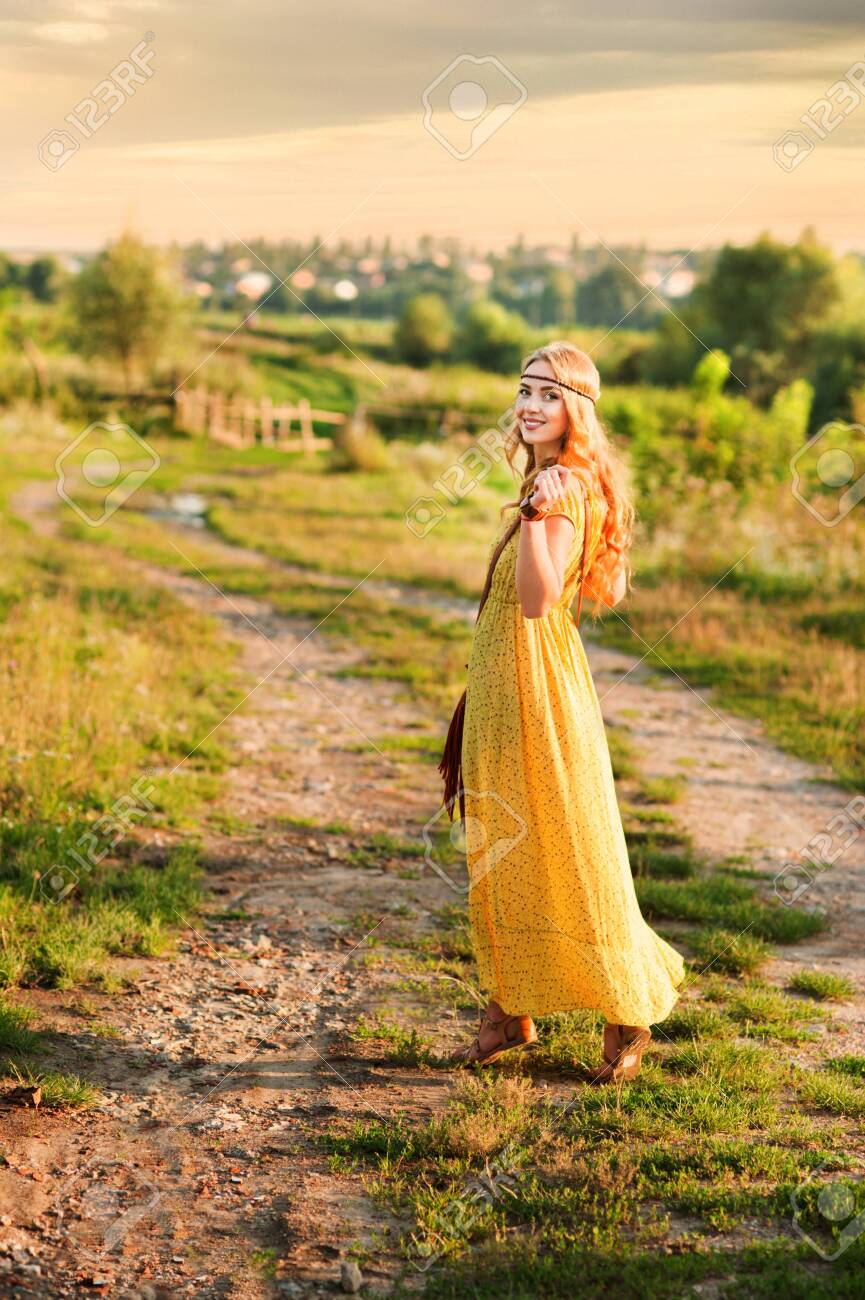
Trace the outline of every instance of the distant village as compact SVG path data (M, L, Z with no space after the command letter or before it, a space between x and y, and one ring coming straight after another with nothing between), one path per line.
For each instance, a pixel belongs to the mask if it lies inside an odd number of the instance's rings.
M362 241L359 246L344 241L326 247L315 237L307 241L200 242L171 248L186 285L207 311L247 306L253 319L257 310L281 313L309 309L320 315L349 315L374 319L395 317L407 299L421 292L437 292L453 311L475 297L488 297L521 314L530 325L562 324L613 325L627 313L630 328L652 329L662 309L653 293L670 300L687 299L699 275L712 263L714 253L648 249L643 245L616 246L582 245L576 237L568 244L527 244L519 239L503 252L494 253L464 248L457 239L421 238L413 248L395 247L391 239ZM21 283L31 278L27 269L37 264L39 282L50 279L43 264L50 259L60 276L76 275L90 255L68 251L53 253L21 250L6 252L6 261Z

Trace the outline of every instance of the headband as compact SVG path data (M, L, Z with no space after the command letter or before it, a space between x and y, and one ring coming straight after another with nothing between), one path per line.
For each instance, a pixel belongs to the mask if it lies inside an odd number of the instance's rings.
M534 375L527 371L521 375L521 379L526 377L544 380L550 384L566 388L589 399L594 403L598 400L594 395L584 389L578 388L565 383L559 380L549 380L547 377Z

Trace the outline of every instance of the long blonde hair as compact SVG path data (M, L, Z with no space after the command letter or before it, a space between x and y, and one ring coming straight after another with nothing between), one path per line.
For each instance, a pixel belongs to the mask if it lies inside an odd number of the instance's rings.
M514 463L521 449L525 452L519 499L502 507L503 511L516 505L533 491L535 478L540 470L557 463L569 467L593 496L593 507L600 507L603 517L600 539L584 576L586 595L595 601L592 613L597 616L612 591L616 573L624 568L628 588L632 571L627 554L632 541L635 512L625 464L612 447L606 430L597 415L594 400L562 387L568 425L557 454L535 467L533 447L524 440L516 411L505 428L505 454L514 474L519 472ZM521 374L537 361L547 361L556 379L590 392L596 401L600 394L600 376L590 357L567 341L554 341L535 350L522 361Z

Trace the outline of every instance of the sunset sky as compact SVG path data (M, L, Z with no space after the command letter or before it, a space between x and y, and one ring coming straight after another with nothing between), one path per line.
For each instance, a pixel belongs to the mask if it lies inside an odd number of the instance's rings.
M0 19L4 135L0 248L90 250L130 223L149 240L319 236L326 240L391 234L398 245L423 234L460 235L483 250L502 247L522 232L529 242L645 240L654 247L695 247L749 239L764 229L791 239L808 223L837 250L865 247L865 15L854 0L735 0L628 3L555 0L480 5L321 0L315 4L141 0L2 0ZM805 131L799 166L781 166L772 145L789 130ZM125 92L104 84L137 46L139 62ZM429 130L422 96L453 63L454 69L431 93ZM828 94L811 131L798 120ZM96 106L81 105L101 82Z

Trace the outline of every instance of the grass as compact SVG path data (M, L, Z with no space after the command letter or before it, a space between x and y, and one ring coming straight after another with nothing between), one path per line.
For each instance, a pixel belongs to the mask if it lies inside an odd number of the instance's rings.
M782 943L791 943L821 932L829 922L821 912L806 912L789 907L778 901L766 902L761 900L758 890L750 882L714 873L703 872L693 879L672 880L637 878L636 887L641 909L647 918L666 918L699 922L725 929L747 931L750 937Z
M857 1240L829 1271L792 1228L790 1196L801 1191L805 1223L825 1227L810 1180L852 1142L865 1094L863 1058L840 1056L820 1064L813 1038L830 1011L809 1001L830 985L790 985L796 998L757 978L773 943L796 943L820 931L826 918L776 903L746 861L711 864L698 857L668 810L682 795L681 779L643 779L638 749L625 728L608 731L615 775L630 786L623 814L639 902L650 922L668 925L692 957L683 999L656 1031L640 1077L621 1089L585 1089L581 1067L598 1058L598 1012L542 1016L540 1050L487 1075L449 1075L442 1108L430 1119L402 1114L334 1123L318 1137L336 1173L358 1180L408 1225L402 1244L405 1261L434 1262L423 1281L426 1296L518 1296L620 1293L662 1297L688 1293L700 1281L722 1294L809 1296L855 1294L865 1255ZM69 761L25 754L8 772L62 816L34 818L25 801L10 807L0 855L19 917L18 930L0 913L0 966L10 982L74 983L109 978L113 952L169 951L172 915L199 905L196 858L136 871L133 855L107 860L45 925L48 907L36 896L44 871L103 809L117 770L133 770L143 750L164 771L184 748L184 722L198 723L226 689L229 663L203 623L184 640L173 607L137 589L116 550L182 574L202 570L221 590L256 596L355 645L364 657L351 672L391 679L430 709L431 726L448 717L462 684L471 628L458 614L430 613L355 584L384 557L373 578L406 581L444 595L477 596L497 504L510 493L500 466L423 538L407 527L404 513L462 447L391 444L393 469L339 474L325 459L307 464L259 450L242 457L202 443L162 441L163 464L149 487L161 492L194 485L209 496L211 526L263 555L263 563L231 563L194 538L171 547L166 532L131 505L97 532L71 524L62 547L26 539L20 581L6 603L25 646L37 633L23 606L32 574L78 651L65 661L58 633L49 643L65 674L87 671L87 686L107 680L106 701L116 723L120 695L114 668L140 662L149 702L122 715L131 728L111 740L97 710L82 738L68 728L81 775L54 809L52 777ZM639 581L626 617L655 649L646 662L665 673L665 662L745 714L763 717L776 737L797 752L831 762L840 778L855 780L862 751L860 625L839 607L819 610L814 589L797 609L782 579L772 595L752 562L692 607L741 552L727 512L703 547L686 548L692 574L676 572L661 528L640 538ZM367 944L360 959L389 978L398 1010L375 1009L351 1028L356 1043L371 1043L396 1073L441 1067L425 1029L437 1006L473 1015L472 958L464 905L457 901L432 918L393 913ZM226 760L216 745L183 791L160 793L160 816L182 816ZM375 837L352 851L356 867L417 863L421 851L392 837ZM430 733L386 741L390 753L428 762L438 751ZM705 531L706 496L696 485L694 519L675 518L686 540ZM171 711L163 717L158 669L173 672ZM604 623L604 636L635 647L614 616ZM92 580L99 554L111 557L111 582ZM277 353L265 359L289 385L298 380ZM39 688L47 708L57 710L56 675ZM421 1004L422 1026L399 1008L398 996ZM100 708L81 687L74 707ZM381 917L359 911L351 924L375 924ZM489 1202L471 1190L493 1179ZM302 531L295 526L300 504L310 515ZM793 1068L787 1044L810 1068ZM9 1035L30 1029L11 1016ZM144 716L159 741L148 748ZM174 653L157 657L167 637ZM815 534L809 544L837 546Z
M354 1041L379 1041L386 1044L384 1059L392 1065L416 1066L429 1065L434 1059L431 1040L422 1036L415 1028L405 1029L394 1021L380 1015L372 1021L363 1015L348 1033Z
M761 937L706 924L746 906L768 934L804 936L821 923L782 920L774 905L761 900L766 879L737 860L713 865L695 856L687 836L655 810L624 804L629 850L643 884L670 886L663 897L683 928L678 937L708 968L692 967L685 994L670 1017L657 1027L639 1078L619 1088L593 1089L581 1085L583 1065L596 1062L602 1015L587 1010L538 1017L540 1044L533 1054L501 1063L495 1071L456 1072L443 1106L429 1119L391 1116L336 1125L317 1139L330 1155L332 1173L361 1182L369 1194L407 1225L398 1247L410 1277L421 1270L425 1297L603 1294L610 1284L625 1294L662 1297L688 1293L695 1282L727 1281L718 1294L772 1296L782 1284L787 1295L810 1297L819 1259L794 1231L791 1197L798 1197L798 1221L830 1248L841 1230L819 1208L819 1186L844 1184L844 1157L834 1155L850 1143L865 1094L865 1058L844 1056L806 1073L767 1042L810 1048L831 1012L810 1000L784 991L755 975L770 950ZM404 994L427 1010L364 1019L352 1036L385 1045L384 1057L400 1069L449 1069L410 1021L415 1013L428 1019L445 970L470 983L472 952L465 943L466 905L458 900L434 915L435 937L383 935L385 968L405 970ZM822 1290L840 1297L853 1296L865 1254L858 1238L820 1280ZM414 985L423 972L439 976L425 982L422 997ZM852 1182L853 1195L865 1209L861 1183Z
M715 928L705 928L688 936L688 940L702 968L738 975L751 974L759 970L770 955L771 951L768 945L758 938L747 934L737 933Z
M791 1195L797 1195L802 1221L833 1230L819 1210L812 1187L829 1167L844 1171L844 1158L834 1157L804 1116L793 1125L775 1103L785 1070L767 1063L758 1048L724 1043L670 1050L665 1064L679 1076L675 1088L650 1069L616 1101L603 1090L581 1090L567 1106L539 1099L529 1077L502 1072L460 1076L442 1113L419 1123L398 1112L390 1119L357 1120L317 1139L331 1157L331 1171L357 1178L395 1214L412 1222L401 1243L404 1260L426 1274L423 1295L535 1295L602 1294L604 1281L633 1279L625 1294L661 1296L687 1294L687 1283L723 1273L741 1294L784 1271L786 1292L806 1296L812 1255L802 1251L791 1222ZM715 1246L715 1240L745 1227L750 1238L755 1218L771 1234L766 1246ZM864 1257L857 1244L832 1275L845 1296ZM672 1216L689 1215L692 1227L671 1255L668 1243ZM711 1071L723 1071L723 1087L713 1082Z
M8 1071L18 1086L40 1087L42 1093L40 1105L51 1109L72 1108L84 1110L94 1109L101 1104L101 1096L99 1090L76 1075L51 1071L34 1071L28 1066L12 1061L7 1061Z
M0 591L0 981L0 1047L10 1054L15 1076L39 1080L45 1105L92 1105L95 1093L76 1075L32 1070L30 1060L46 1039L29 1028L29 1014L7 991L19 987L119 989L123 981L117 958L170 953L179 923L197 913L202 897L200 855L190 831L204 799L213 796L228 757L216 728L240 696L235 675L235 651L215 623L143 577L140 569L115 552L108 558L96 541L99 529L85 529L77 542L32 533L21 522L5 516L5 556ZM185 841L158 863L138 861L143 828L186 831ZM41 462L20 463L21 448L3 446L4 488L0 509ZM98 1023L92 1032L108 1036L117 1032Z
M173 850L164 866L107 867L81 882L79 889L58 904L26 896L13 879L0 894L0 984L74 988L91 981L109 990L117 985L111 958L118 956L158 956L170 950L178 925L195 916L201 903L201 869L197 848L188 843Z
M169 593L143 584L140 574L119 558L103 569L89 550L17 536L10 541L0 587L0 709L4 720L0 764L3 821L63 821L72 809L106 814L146 771L153 771L154 804L178 817L196 800L196 787L224 765L225 757L218 736L206 737L236 697L231 681L233 653L210 620L185 607ZM161 773L182 761L181 776L168 781ZM33 657L27 648L37 643L40 653Z
M792 990L820 1000L835 1001L842 1001L856 995L857 990L852 980L847 977L835 973L809 969L802 969L794 974L787 985Z
M0 1048L15 1053L26 1053L36 1051L43 1037L29 1027L34 1017L32 1010L9 1000L8 996L3 996L0 1000Z
M849 1118L860 1119L865 1115L865 1083L859 1082L856 1077L849 1077L844 1071L826 1068L802 1075L798 1084L798 1093L801 1101L811 1105Z
M857 790L865 777L865 714L865 651L848 617L862 566L858 542L812 523L784 485L764 486L725 502L722 516L715 498L725 486L694 480L667 527L650 511L633 555L638 581L625 609L606 615L600 626L606 641L638 653L663 674L675 670L692 686L713 688L712 703L764 721L773 738L800 756L832 765L839 781ZM326 455L307 462L260 447L243 454L244 474L237 473L238 456L196 440L154 440L163 462L147 488L165 493L191 483L211 497L208 521L224 538L306 571L312 590L280 604L287 612L306 602L311 616L324 617L342 595L331 588L316 599L315 574L333 571L355 581L368 575L477 599L483 576L483 558L502 503L514 494L509 472L500 459L454 504L443 501L444 513L433 530L419 537L405 521L416 498L435 496L440 475L467 450L464 441L418 442L390 437L387 468L376 472L336 472ZM468 633L464 623L449 629L439 621L410 616L400 601L383 602L366 618L354 598L331 626L351 636L356 630L376 661L357 672L390 677L437 699L443 714L449 691L462 682ZM374 628L383 617L399 619L408 645L400 656ZM131 525L125 510L105 527L140 547L148 520ZM680 792L669 777L650 793L673 803ZM255 577L233 573L231 590L255 587ZM700 543L707 511L715 523L711 545ZM431 638L446 662L438 666L426 651ZM752 537L762 538L766 557L755 559ZM304 508L304 530L295 528L296 509Z
M648 803L670 804L679 802L683 796L686 785L684 778L678 776L674 777L659 777L642 779L639 783L640 796Z

